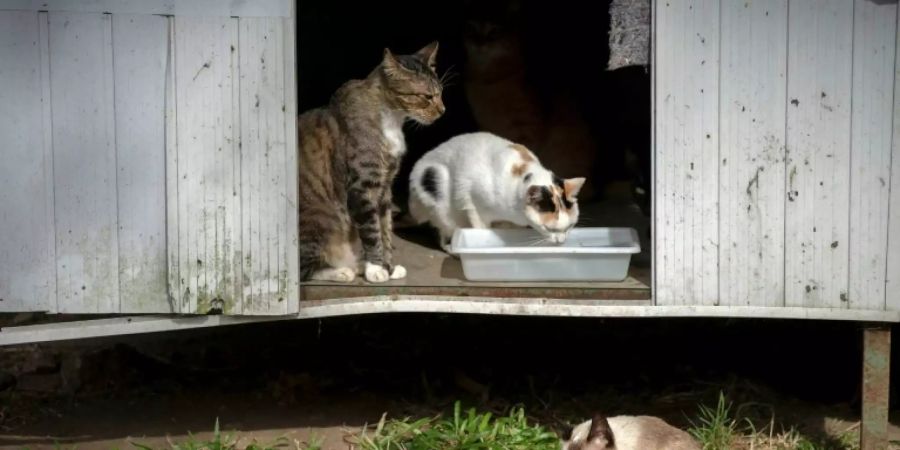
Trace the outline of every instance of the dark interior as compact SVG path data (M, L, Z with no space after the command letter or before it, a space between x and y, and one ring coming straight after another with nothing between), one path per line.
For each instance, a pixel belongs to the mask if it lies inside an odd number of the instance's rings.
M562 176L587 176L596 187L598 200L622 199L639 203L645 215L649 215L649 195L634 197L635 187L640 186L649 194L650 168L650 77L648 68L634 67L605 71L609 50L607 34L609 29L608 2L512 0L454 1L444 0L426 3L408 0L348 4L326 0L303 0L298 2L298 92L300 112L326 104L334 91L348 79L365 77L381 60L383 48L387 47L396 53L411 53L434 40L441 42L438 57L439 74L450 72L450 81L443 94L448 113L430 127L407 127L408 152L394 188L397 206L406 207L408 173L416 160L424 153L452 136L481 129L471 113L465 92L467 57L465 40L491 40L503 33L514 33L522 43L525 77L542 105L549 105L555 96L566 94L577 100L572 112L581 116L589 129L599 155L594 166L579 174L558 174ZM566 148L557 148L551 154L566 159Z

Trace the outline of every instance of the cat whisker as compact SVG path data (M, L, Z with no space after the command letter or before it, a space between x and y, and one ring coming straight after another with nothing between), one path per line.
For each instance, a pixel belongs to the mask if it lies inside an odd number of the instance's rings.
M438 80L442 83L447 80L451 79L451 77L459 76L458 75L458 73L454 71L455 65L451 65L441 76Z
M527 241L526 242L526 246L534 247L535 246L539 246L545 243L549 242L549 238L544 236L543 236Z
M449 67L440 78L439 83L442 89L446 89L447 87L455 85L454 81L459 77L458 73L452 70L454 66Z
M535 237L529 237L525 238L520 241L517 242L517 244L520 244L525 246L529 246L537 242L539 242L545 239L545 237L543 236L539 236Z

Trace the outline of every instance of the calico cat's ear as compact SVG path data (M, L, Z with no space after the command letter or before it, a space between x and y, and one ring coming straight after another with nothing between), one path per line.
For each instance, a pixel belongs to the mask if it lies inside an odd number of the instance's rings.
M586 179L582 177L577 178L565 179L563 184L564 188L565 196L568 198L574 199L578 194L585 183Z
M613 435L608 421L605 416L599 414L595 414L591 422L591 427L588 435L587 442L599 445L603 448L613 447L615 444Z
M434 41L424 47L418 51L415 55L425 62L432 69L436 69L436 56L438 49L439 45L438 41Z

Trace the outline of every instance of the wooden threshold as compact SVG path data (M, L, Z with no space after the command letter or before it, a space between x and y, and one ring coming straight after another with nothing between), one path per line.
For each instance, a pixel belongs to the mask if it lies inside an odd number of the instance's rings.
M538 283L476 282L469 281L464 278L460 261L436 248L436 239L429 230L416 228L402 231L395 239L395 263L405 266L408 272L406 279L390 281L382 284L367 283L360 278L349 284L322 282L309 282L301 284L301 302L319 300L381 296L408 296L412 295L456 297L578 299L583 300L647 300L651 299L650 286L650 270L648 266L642 267L638 258L633 258L628 278L620 282L542 282Z

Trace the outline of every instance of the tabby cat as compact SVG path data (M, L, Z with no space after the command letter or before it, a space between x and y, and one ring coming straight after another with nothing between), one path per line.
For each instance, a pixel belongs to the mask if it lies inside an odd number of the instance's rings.
M410 55L395 55L385 48L382 62L363 80L351 80L340 87L326 107L311 110L299 116L299 236L301 280L352 281L360 270L353 248L357 235L362 243L365 279L371 283L406 277L406 269L392 262L392 197L391 186L406 148L402 126L408 118L427 126L443 115L442 86L436 72L437 41Z

